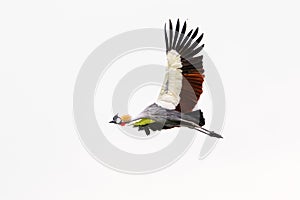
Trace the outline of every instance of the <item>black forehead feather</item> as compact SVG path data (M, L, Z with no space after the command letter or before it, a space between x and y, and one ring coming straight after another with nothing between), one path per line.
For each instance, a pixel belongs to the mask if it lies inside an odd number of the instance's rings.
M119 118L118 114L116 114L113 118L114 122L115 121Z

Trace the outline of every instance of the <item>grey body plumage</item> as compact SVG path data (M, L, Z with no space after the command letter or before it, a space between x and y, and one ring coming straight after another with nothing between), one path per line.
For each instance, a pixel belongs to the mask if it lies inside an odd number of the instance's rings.
M153 103L145 109L139 114L137 118L134 119L130 122L133 122L142 119L150 119L154 121L153 123L142 126L139 126L139 130L145 130L145 131L148 136L149 132L149 129L155 131L159 130L172 128L177 127L185 127L197 130L213 137L221 138L223 137L219 135L212 131L209 131L201 127L205 124L205 122L203 117L203 113L199 110L193 112L187 113L183 113L179 112L176 110L172 110L164 108L160 106L155 103ZM192 115L196 112L200 113L197 115L198 114Z

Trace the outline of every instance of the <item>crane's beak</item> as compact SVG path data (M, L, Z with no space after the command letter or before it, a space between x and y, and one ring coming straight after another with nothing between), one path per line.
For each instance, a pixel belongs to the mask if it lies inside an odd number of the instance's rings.
M111 121L108 123L117 123L115 121Z

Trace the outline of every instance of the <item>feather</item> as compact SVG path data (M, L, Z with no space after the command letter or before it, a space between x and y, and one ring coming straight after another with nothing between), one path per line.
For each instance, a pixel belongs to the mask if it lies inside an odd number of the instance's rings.
M192 57L197 54L204 48L204 44L202 44L202 45L188 54L182 56L188 58Z
M178 52L179 51L178 48L179 47L181 43L183 38L186 31L186 23L185 21L180 35L177 43L175 47L175 50Z
M192 31L191 29L187 35L178 49L179 51L180 52L183 47L184 47L186 43L193 31L193 28Z
M165 22L164 30L165 38L166 48L166 52L170 51L169 50L168 40L166 28L166 24Z
M185 52L186 48L187 50L191 44L193 40L196 36L198 32L198 28L199 30L198 26L195 31L192 36L191 36L186 44L179 52L181 55Z
M133 124L135 126L142 126L150 124L156 122L154 120L145 118L143 119L142 119L138 121Z
M178 18L176 26L174 39L172 47L172 49L177 50L175 48L178 36L180 25L179 19Z
M186 51L192 52L191 51L197 46L197 44L198 46L201 41L203 37L203 32L199 37ZM184 53L183 51L182 56Z
M170 42L169 46L169 50L172 50L172 42L173 36L172 23L170 19L169 21L169 44Z

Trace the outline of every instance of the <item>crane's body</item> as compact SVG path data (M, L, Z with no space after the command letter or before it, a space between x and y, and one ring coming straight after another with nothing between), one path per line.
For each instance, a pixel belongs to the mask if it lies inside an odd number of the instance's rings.
M201 110L192 111L197 103L203 91L202 86L204 79L204 72L202 60L204 56L196 56L203 49L204 45L199 45L203 37L203 33L196 39L195 39L198 33L198 27L193 33L192 29L186 36L186 21L184 24L180 33L180 24L178 19L174 32L171 21L169 24L169 33L168 35L165 24L165 32L166 52L168 64L163 85L158 98L157 101L146 108L136 117L132 119L129 115L121 116L115 115L111 123L122 125L131 125L138 128L138 130L144 130L148 136L151 130L154 131L173 128L176 127L185 127L197 130L212 137L222 138L222 136L212 131L210 131L202 127L206 124Z
M201 127L205 124L205 119L204 119L202 111L198 110L187 113L182 113L175 110L170 110L162 107L155 103L153 103L144 110L136 118L131 120L133 122L129 124L139 128L139 130L144 130L148 136L150 134L150 130L155 131L177 127L186 127L190 128L195 129L208 135L216 137L221 137L221 136L213 132L207 130Z

